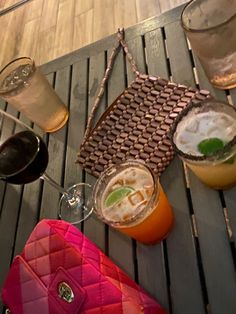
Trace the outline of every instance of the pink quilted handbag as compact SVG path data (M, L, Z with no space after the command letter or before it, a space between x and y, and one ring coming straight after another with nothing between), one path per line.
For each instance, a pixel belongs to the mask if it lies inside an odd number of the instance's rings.
M15 258L5 282L2 292L2 297L3 301L13 314L73 314L77 313L96 314L118 314L122 313L127 314L136 314L140 313L149 314L166 314L159 304L148 296L141 288L122 271L76 228L67 222L56 220L42 220L34 229L27 242L21 255Z

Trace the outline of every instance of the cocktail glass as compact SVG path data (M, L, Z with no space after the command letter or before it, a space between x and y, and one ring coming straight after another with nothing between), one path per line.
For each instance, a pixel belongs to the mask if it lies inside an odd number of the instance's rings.
M228 89L236 87L236 31L236 0L192 0L187 4L182 13L181 21L184 30L191 44L193 50L196 54L200 61L210 82L216 87L222 89Z
M174 218L172 209L162 188L157 177L153 173L150 168L145 165L142 161L136 160L128 160L127 162L107 168L98 179L95 185L93 192L94 209L96 213L101 220L125 234L145 244L153 244L159 242L167 237L173 225Z
M202 102L189 105L180 113L173 126L171 134L172 143L176 152L180 157L202 182L215 189L224 189L229 188L236 184L236 109L232 106L222 102L211 100L207 100ZM209 119L203 120L203 116L210 117ZM198 150L204 149L202 153ZM183 135L186 130L188 132Z
M43 74L32 59L27 57L22 57L12 61L3 68L0 72L0 97L9 103L22 113L46 132L52 132L61 128L67 121L69 114L67 108L55 92L45 76Z
M91 214L93 210L90 200L85 201L85 195L91 194L91 185L84 183L78 183L66 189L57 184L53 179L49 177L45 171L48 164L48 152L47 147L41 137L32 129L19 120L4 111L0 110L0 179L12 184L24 184L32 182L40 178L45 180L59 191L62 195L59 206L60 210L59 216L63 219L68 221L71 223L76 224L88 218Z

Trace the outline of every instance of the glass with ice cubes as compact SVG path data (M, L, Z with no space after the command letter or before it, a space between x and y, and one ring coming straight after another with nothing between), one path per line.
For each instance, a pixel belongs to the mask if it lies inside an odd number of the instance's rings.
M201 181L207 185L215 189L226 189L236 185L236 109L231 105L215 100L207 100L200 103L191 104L185 109L181 113L176 120L172 130L171 136L173 145L177 153Z
M46 132L52 132L61 128L67 121L69 114L66 106L52 88L47 79L36 65L32 59L27 57L21 57L12 61L3 68L0 72L0 97L9 103L33 122L35 123Z
M168 236L173 224L174 218L172 209L162 188L157 177L153 173L142 161L134 160L128 160L127 162L107 168L99 178L95 185L93 193L94 207L97 216L106 223L116 228L123 233L145 244L153 244L159 242Z

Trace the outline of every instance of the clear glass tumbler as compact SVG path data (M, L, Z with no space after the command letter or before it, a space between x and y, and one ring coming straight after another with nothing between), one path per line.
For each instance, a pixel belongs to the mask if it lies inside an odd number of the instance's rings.
M3 68L0 72L0 97L8 102L46 132L52 132L57 130L65 124L69 116L67 108L55 92L44 75L41 72L32 59L27 57L22 57L12 61Z
M188 105L180 114L173 125L171 137L174 148L176 152L180 157L201 181L210 187L216 189L226 189L236 185L236 109L232 106L222 102L212 100L208 100L199 103Z
M187 4L182 13L181 21L185 32L191 44L192 48L198 57L210 82L216 87L220 89L228 89L236 87L236 4L236 0L193 0Z
M127 162L107 168L98 179L93 191L94 210L98 217L106 223L123 233L145 244L154 244L166 238L170 231L173 225L174 217L172 209L158 179L149 168L142 161L134 160L128 160Z

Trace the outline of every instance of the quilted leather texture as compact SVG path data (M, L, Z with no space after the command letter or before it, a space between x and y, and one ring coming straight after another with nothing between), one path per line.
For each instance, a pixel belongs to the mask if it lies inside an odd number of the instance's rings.
M2 293L3 302L10 308L13 314L35 314L39 313L50 314L62 313L75 314L79 313L88 314L117 314L121 313L134 314L142 313L147 314L164 314L166 313L158 303L151 298L132 280L106 256L89 240L75 227L63 221L55 220L42 220L35 228L28 240L20 257L16 257L6 280ZM58 296L58 286L60 282L65 282L71 287L74 294L74 299L70 304Z

